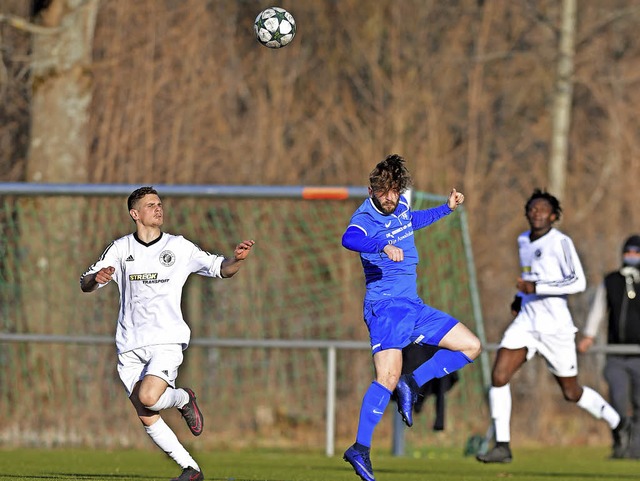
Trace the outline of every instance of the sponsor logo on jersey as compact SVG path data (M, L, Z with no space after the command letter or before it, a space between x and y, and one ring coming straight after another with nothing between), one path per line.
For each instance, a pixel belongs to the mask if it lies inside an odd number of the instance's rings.
M129 281L140 281L146 284L161 284L169 282L169 279L158 279L158 273L145 273L141 274L129 274Z
M172 266L175 262L175 255L172 251L168 250L165 250L160 254L159 259L160 262L163 266L168 267Z
M405 225L392 231L392 234L395 235L405 230L411 226L408 224L406 225Z
M129 255L125 260L125 262L129 262L134 261L134 257L131 255Z
M141 274L130 274L129 276L129 280L132 281L156 280L158 277L158 273L145 273Z
M540 249L536 249L534 254L536 258L540 258L542 255L542 253Z
M413 235L414 231L412 230L402 233L404 231L410 228L412 224L407 224L391 232L386 234L387 242L388 244L393 245ZM403 233L397 239L395 238L395 234Z

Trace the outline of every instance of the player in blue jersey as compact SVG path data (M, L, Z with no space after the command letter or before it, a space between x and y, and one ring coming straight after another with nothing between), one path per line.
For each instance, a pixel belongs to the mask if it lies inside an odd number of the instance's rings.
M364 481L375 481L370 459L370 449L374 429L379 422L395 390L399 411L408 427L412 425L412 412L419 388L432 379L442 377L472 362L481 352L480 340L464 325L449 315L425 304L417 294L417 267L419 258L414 239L414 232L425 227L450 214L464 201L464 195L453 189L444 205L427 210L413 211L403 195L413 182L401 156L393 154L377 164L369 176L369 197L355 212L342 238L342 243L345 248L359 253L364 270L366 286L363 310L365 323L368 327L376 377L365 394L361 406L356 442L344 452L344 458ZM409 375L402 375L402 348L412 343L433 345L443 348Z

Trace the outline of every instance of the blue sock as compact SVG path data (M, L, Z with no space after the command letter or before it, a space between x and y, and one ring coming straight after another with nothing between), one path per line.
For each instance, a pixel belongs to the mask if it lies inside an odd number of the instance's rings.
M413 372L413 376L418 386L422 386L432 379L443 377L465 366L465 365L474 362L461 352L457 351L453 351L446 349L440 349L430 359L421 365Z
M381 419L390 399L392 393L384 386L374 381L370 386L364 396L361 407L356 442L370 448L374 429Z

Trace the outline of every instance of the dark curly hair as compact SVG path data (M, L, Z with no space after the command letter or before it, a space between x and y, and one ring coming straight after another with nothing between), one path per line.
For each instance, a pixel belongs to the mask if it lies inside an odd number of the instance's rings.
M395 154L390 154L383 161L379 162L369 175L369 181L371 189L375 192L380 192L384 193L395 190L402 194L411 186L413 181L409 172L405 166L405 159L399 155Z
M128 206L128 211L136 207L137 202L141 199L146 195L151 194L158 195L158 192L151 186L145 186L137 189L132 192L128 198L127 204Z
M551 205L553 214L557 215L556 216L556 220L560 219L562 213L562 209L559 201L556 197L549 193L538 188L536 188L530 197L527 201L525 205L525 215L526 215L532 202L537 199L543 199L547 201Z

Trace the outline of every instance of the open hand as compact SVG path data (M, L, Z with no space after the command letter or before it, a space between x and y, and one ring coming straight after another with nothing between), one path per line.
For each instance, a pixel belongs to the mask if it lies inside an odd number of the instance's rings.
M247 258L255 242L254 240L244 240L237 245L234 251L234 258L237 260L243 260Z

